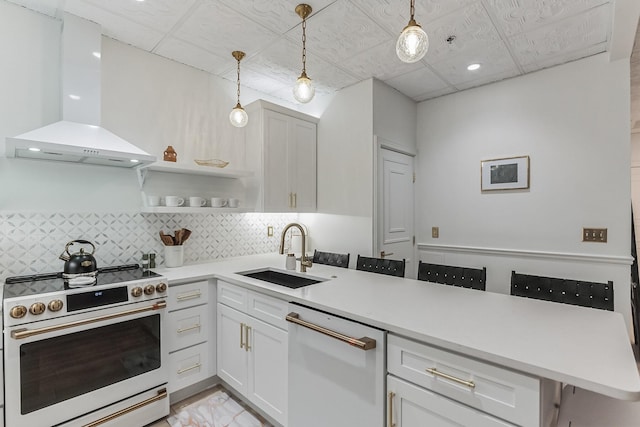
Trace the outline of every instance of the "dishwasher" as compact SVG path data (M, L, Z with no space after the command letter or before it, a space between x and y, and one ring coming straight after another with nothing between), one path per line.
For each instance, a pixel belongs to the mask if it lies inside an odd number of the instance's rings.
M372 327L296 304L290 303L287 317L288 325L288 399L289 427L359 427L383 427L385 423L385 378L386 332Z

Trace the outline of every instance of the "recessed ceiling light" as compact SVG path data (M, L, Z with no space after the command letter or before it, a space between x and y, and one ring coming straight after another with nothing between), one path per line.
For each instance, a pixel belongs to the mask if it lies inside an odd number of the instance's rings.
M72 94L69 94L69 98L73 100L80 100L81 98L80 96Z
M38 148L34 147L30 147L28 150L33 152L37 152L42 151Z
M130 159L130 162L134 163L138 163L140 161L136 159ZM145 1L143 0L137 0L140 1Z
M94 52L92 53L94 57L98 58L99 60L101 57L101 53L96 51L97 52Z
M470 64L467 68L467 70L472 71L478 70L481 66L480 64L476 63L472 64Z

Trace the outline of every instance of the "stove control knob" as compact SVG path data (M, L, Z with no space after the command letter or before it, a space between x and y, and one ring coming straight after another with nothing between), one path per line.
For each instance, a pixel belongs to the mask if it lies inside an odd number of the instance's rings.
M158 293L162 293L166 291L167 289L167 284L163 282L160 283L156 285L156 290Z
M141 296L143 291L141 287L134 287L131 291L131 295L134 297L139 297Z
M46 308L45 304L40 302L36 302L31 305L29 309L29 312L34 315L39 315L45 312Z
M26 307L22 305L17 305L19 306L12 307L10 311L10 315L12 318L17 319L24 317L27 313L27 309Z
M148 285L144 287L144 294L147 295L152 295L155 291L155 286L151 285Z
M49 302L48 307L49 311L55 312L60 311L63 307L63 301L58 299L57 299Z

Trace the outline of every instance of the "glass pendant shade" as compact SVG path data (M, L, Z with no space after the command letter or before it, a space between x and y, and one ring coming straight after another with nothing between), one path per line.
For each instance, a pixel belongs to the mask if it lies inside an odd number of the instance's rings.
M315 88L312 81L307 76L304 72L297 80L294 86L293 91L294 98L301 103L306 103L310 102L313 98L315 93Z
M406 63L413 63L422 59L427 52L429 45L428 37L425 31L412 19L407 27L406 26L397 40L396 49L396 53L400 60Z
M245 127L248 122L248 115L244 109L243 109L239 103L234 107L230 113L229 118L232 125L236 127Z

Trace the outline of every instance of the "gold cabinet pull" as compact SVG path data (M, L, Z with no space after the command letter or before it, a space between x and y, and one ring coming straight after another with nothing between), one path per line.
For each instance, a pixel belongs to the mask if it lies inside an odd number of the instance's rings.
M251 350L251 347L249 342L250 332L252 328L248 325L245 325L245 350L247 351Z
M293 208L297 208L297 193L293 193Z
M389 402L388 407L389 405L388 423L388 427L395 427L396 425L393 421L393 401L396 394L397 393L391 392L388 393L389 397L388 398Z
M290 192L289 195L289 208L292 208L293 206L292 197L293 193Z
M244 348L245 345L243 339L243 332L246 324L242 323L240 325L240 348Z
M36 329L19 329L11 332L11 337L14 339L22 339L37 335L71 328L85 325L107 320L109 320L155 310L164 309L167 305L165 301L160 301L150 306L129 310L107 315L95 317L87 319Z
M200 291L196 291L190 293L178 295L177 298L178 301L182 301L192 299L198 298L202 295Z
M307 328L323 334L337 339L362 350L376 349L376 340L368 337L356 338L351 337L315 324L303 320L299 318L299 313L291 312L286 317L287 321Z
M181 369L178 370L177 373L179 375L186 372L196 369L200 368L201 367L201 363L197 363L189 367Z
M427 368L426 371L431 374L435 376L441 377L465 386L471 388L469 389L474 389L476 384L472 381L464 380L447 374L439 371L435 368Z
M85 425L82 427L96 427L118 418L129 413L160 400L167 398L168 394L166 388L158 390L157 395L128 407L107 416L95 421Z
M201 325L199 324L195 324L195 325L185 328L183 328L177 329L177 333L179 334L201 328Z

